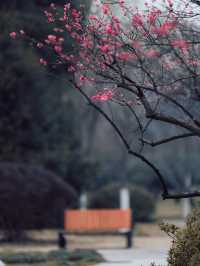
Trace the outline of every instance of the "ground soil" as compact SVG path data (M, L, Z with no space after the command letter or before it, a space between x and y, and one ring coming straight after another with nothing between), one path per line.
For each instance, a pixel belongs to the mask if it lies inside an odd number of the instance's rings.
M106 248L110 249L115 248L126 248L126 238L122 235L96 235L92 236L86 235L69 235L67 237L69 250L80 249L102 249ZM163 247L164 248L168 248L171 241L168 236L160 230L159 225L155 223L151 224L142 223L144 224L139 224L134 227L134 233L133 238L134 248L154 249ZM35 231L29 232L34 239L47 240L47 243L38 244L34 243L28 243L24 244L20 243L12 244L0 244L0 251L29 251L47 251L54 250L58 248L56 243L58 230L44 230L40 231ZM56 242L52 245L51 242Z
M68 239L68 250L81 249L103 249L126 248L126 241L124 237L120 236L75 236L71 235ZM165 249L169 248L171 240L167 237L155 236L153 237L141 236L133 238L134 244L133 248L141 248L151 250L156 250L161 248ZM57 245L53 244L46 245L18 244L1 244L0 248L0 252L3 251L11 251L15 252L22 251L24 252L29 251L46 251L46 252L57 249Z

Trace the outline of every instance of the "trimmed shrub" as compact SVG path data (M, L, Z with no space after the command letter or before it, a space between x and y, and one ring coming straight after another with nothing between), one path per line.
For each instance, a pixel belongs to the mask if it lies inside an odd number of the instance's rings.
M192 211L191 215L189 215L186 221L186 226L183 228L179 228L174 225L165 224L161 224L161 229L165 232L172 237L172 246L170 249L168 257L168 262L170 266L199 266L200 264L200 209L196 209Z
M69 254L69 260L73 262L81 261L94 262L102 262L103 260L102 256L99 254L94 250L80 250L78 249L74 251Z
M39 263L46 262L48 258L47 253L37 252L19 252L15 253L0 253L0 258L4 263L9 264L21 264L26 263L30 264L35 263Z
M71 265L69 263L69 256L70 252L69 254L66 250L62 249L64 250L54 250L49 252L48 255L48 260L51 261L55 261L58 263L55 265L62 266L67 266Z
M59 177L49 171L39 167L22 164L10 163L0 163L0 207L1 211L0 222L0 228L4 230L4 232L8 238L8 240L17 240L22 233L23 230L30 229L37 229L59 227L63 227L63 215L64 209L71 207L75 207L78 201L77 193Z
M45 252L16 252L12 253L8 252L1 252L0 255L0 259L5 262L3 263L10 264L28 264L39 263L43 263L51 261L55 261L57 266L65 266L72 265L72 263L78 265L82 262L87 263L94 263L103 262L103 260L102 256L95 251L93 250L76 250L72 252L69 252L65 250L54 250L47 253Z
M129 185L130 194L131 198L130 200L131 202L131 206L133 213L133 221L150 221L153 219L155 207L155 200L153 197L153 195L142 188L138 186L133 186ZM119 208L119 193L121 186L120 184L112 184L105 186L91 194L90 193L89 202L89 207L92 208L98 208L96 209L105 208Z
M66 250L62 249L58 250L54 250L49 252L48 255L48 260L63 261L68 261L69 258L68 253Z
M83 265L80 263L84 262L85 264L92 263L96 264L97 263L103 262L103 259L101 255L99 254L94 250L81 250L77 249L77 250L70 252L65 251L67 250L58 250L52 251L48 253L48 260L50 261L54 260L53 261L59 262L58 263L59 266L76 265ZM70 261L70 265L69 263Z

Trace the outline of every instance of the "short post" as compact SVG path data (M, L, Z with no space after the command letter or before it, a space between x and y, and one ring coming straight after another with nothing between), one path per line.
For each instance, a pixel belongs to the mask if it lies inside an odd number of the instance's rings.
M125 209L125 210L130 208L130 193L128 188L126 187L122 187L120 190L120 209Z
M59 232L58 237L58 244L59 248L63 249L67 248L67 241L63 234L64 233Z
M131 248L133 243L132 242L132 230L131 230L127 232L127 248Z
M191 210L191 199L189 198L186 198L182 199L182 213L183 219L187 219L185 218L190 214ZM191 175L188 175L185 179L185 188L188 192L190 189L192 184L192 180Z
M120 189L120 209L121 209L125 210L130 209L130 193L129 189L125 186ZM131 248L133 244L132 241L132 228L130 228L130 231L126 232L127 248Z
M88 193L84 192L80 195L80 209L82 210L86 210L87 208L88 203L87 194Z

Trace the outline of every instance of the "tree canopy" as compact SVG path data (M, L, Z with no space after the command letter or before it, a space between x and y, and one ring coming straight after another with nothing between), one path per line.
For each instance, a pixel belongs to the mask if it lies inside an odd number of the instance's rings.
M156 6L147 4L144 12L139 11L135 6L127 6L123 0L112 3L99 4L99 14L89 16L88 23L83 27L83 17L81 11L68 4L64 5L63 13L56 12L57 8L54 4L46 14L48 22L53 25L59 25L57 29L43 38L42 45L35 40L37 47L42 50L47 47L55 58L42 57L41 64L48 67L53 64L55 68L59 65L67 67L66 75L73 74L69 79L69 84L73 85L93 108L102 115L119 136L127 151L150 167L159 180L163 190L163 198L172 198L199 196L200 192L170 194L166 183L166 179L155 163L143 153L146 147L162 145L182 138L199 137L200 131L200 122L198 118L199 85L199 55L198 51L200 42L197 21L199 14L193 12L193 5L188 1L177 8L171 1L166 1L162 9ZM150 140L151 127L158 122L177 128L173 135L164 134L157 140ZM123 126L110 114L105 102L119 107L128 110L129 114L124 122ZM135 147L127 132L132 119L135 120L137 136L140 142L139 146ZM71 52L65 49L65 43L68 38L73 39L79 49ZM112 10L113 5L117 5L120 15L116 16ZM196 1L196 8L200 5ZM91 89L95 88L95 92Z
M0 89L0 143L1 147L0 154L0 160L4 161L30 163L43 166L52 170L69 182L79 191L88 184L88 180L95 175L96 167L96 162L87 156L82 149L82 141L79 133L78 116L73 116L76 112L77 108L75 103L71 96L73 93L72 86L67 85L64 80L53 80L51 70L42 69L38 64L42 53L32 49L28 43L11 43L9 37L9 33L14 27L28 31L36 38L40 39L42 35L47 35L50 30L50 26L44 23L45 20L43 14L44 10L52 1L9 1L0 3L1 11L1 23L0 21L1 34L0 47L3 52L0 56L0 70L1 74ZM72 40L66 44L66 49L72 50ZM81 1L73 2L74 5L79 5ZM57 70L57 74L62 75L62 70ZM66 1L60 1L61 5ZM66 97L66 90L68 94Z

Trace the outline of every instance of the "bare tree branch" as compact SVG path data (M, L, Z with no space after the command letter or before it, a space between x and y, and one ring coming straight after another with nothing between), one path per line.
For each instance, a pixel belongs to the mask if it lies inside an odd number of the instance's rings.
M164 199L169 193L168 192L168 190L166 184L163 177L157 167L147 159L144 156L133 151L130 146L124 135L123 135L121 131L118 127L102 109L94 103L82 89L76 84L72 81L71 82L75 87L84 97L87 101L90 106L91 106L97 111L106 119L113 128L118 135L122 141L128 153L138 158L145 163L152 169L159 179L160 182L163 190L163 194L162 195Z
M111 118L98 106L93 102L90 98L77 84L72 81L71 80L72 85L74 85L77 90L82 94L87 101L90 106L91 106L103 116L106 120L111 125L122 141L128 153L139 159L150 167L154 172L158 178L162 187L163 191L162 196L163 199L176 199L183 198L198 197L200 196L200 192L196 191L188 193L184 193L170 194L169 192L166 184L164 178L157 167L146 158L143 155L139 154L132 150L128 142L124 136L121 131Z
M200 1L198 0L191 0L191 2L199 6L200 6Z
M192 133L198 136L200 136L200 129L193 126L190 123L182 121L170 116L166 116L160 113L147 113L146 116L147 118L151 118L155 120L161 121L166 123L173 124L180 127L188 130Z
M200 195L200 191L195 191L193 192L185 193L169 194L164 196L163 199L180 199L184 198L199 197Z
M184 138L196 136L195 134L191 133L184 133L186 134L177 135L167 138L159 140L160 141L152 142L144 139L140 139L142 143L148 144L149 145L153 147L158 146L162 144L163 144L176 140Z

